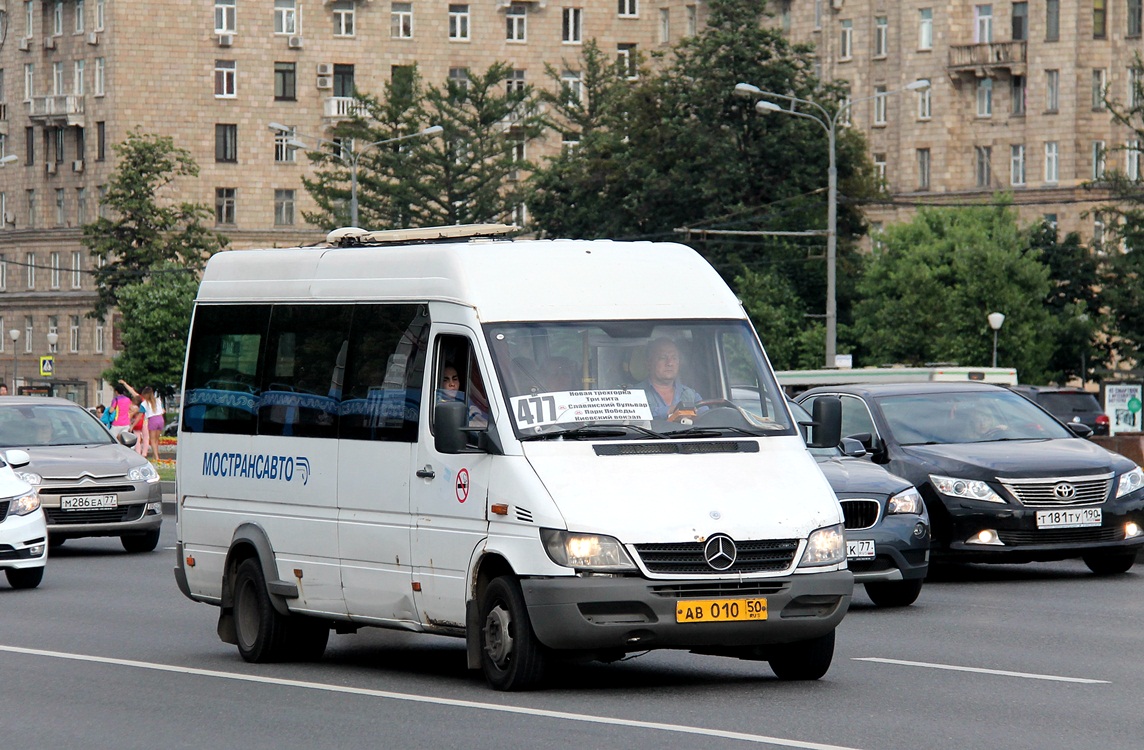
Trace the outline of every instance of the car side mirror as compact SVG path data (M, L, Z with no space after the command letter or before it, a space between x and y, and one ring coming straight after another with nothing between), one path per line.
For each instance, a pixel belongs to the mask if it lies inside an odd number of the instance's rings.
M1091 437L1093 434L1092 428L1080 422L1067 422L1066 426L1072 433L1078 437L1085 438Z
M19 449L10 449L4 453L4 459L11 467L16 468L28 465L31 461L31 457L26 451Z
M434 438L434 444L437 451L443 454L458 454L464 452L467 446L467 436L465 429L467 422L467 406L462 402L443 402L435 405L433 422Z
M841 438L840 447L842 453L846 456L854 458L861 458L867 455L867 451L865 447L860 441L850 437Z
M119 434L116 441L127 447L133 447L138 441L138 437L133 433L125 431Z
M842 411L841 400L834 396L824 396L815 399L812 408L813 423L812 436L813 440L808 442L808 446L812 448L837 448L841 439L841 429Z

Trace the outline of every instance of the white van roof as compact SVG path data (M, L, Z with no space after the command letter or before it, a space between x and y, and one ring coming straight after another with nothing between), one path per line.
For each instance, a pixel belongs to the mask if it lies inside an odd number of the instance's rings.
M482 238L400 244L223 251L209 259L197 296L198 302L343 301L449 301L473 307L482 321L703 318L743 318L741 305L710 264L690 247L675 243L623 242L608 240L524 240L488 239L489 232ZM334 230L332 241L385 242L386 233Z

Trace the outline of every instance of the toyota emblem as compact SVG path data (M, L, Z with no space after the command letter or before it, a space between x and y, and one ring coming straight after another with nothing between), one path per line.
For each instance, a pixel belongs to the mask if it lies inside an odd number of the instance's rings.
M1053 488L1053 493L1056 498L1060 500L1070 500L1075 498L1077 490L1073 484L1066 482L1059 482Z
M723 571L730 569L735 564L737 557L737 549L733 539L723 534L718 534L709 538L704 548L704 557L708 565L714 570Z

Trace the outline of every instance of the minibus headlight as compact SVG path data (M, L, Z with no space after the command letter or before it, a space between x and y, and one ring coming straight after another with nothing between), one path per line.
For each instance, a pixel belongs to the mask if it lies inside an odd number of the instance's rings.
M30 514L39 508L41 504L37 492L33 491L11 501L9 508L9 514L16 516L22 516Z
M887 514L921 514L924 506L920 493L914 487L911 487L898 493L890 498L887 504Z
M839 524L818 529L810 534L807 545L798 567L814 567L838 564L846 561L846 549L843 524Z
M594 534L578 533L552 529L542 529L540 533L546 553L557 565L583 570L606 572L607 571L630 571L635 569L635 565L620 542L612 537Z
M1136 491L1144 487L1144 473L1139 466L1121 475L1118 479L1117 484L1117 488L1115 497L1119 498L1125 495Z

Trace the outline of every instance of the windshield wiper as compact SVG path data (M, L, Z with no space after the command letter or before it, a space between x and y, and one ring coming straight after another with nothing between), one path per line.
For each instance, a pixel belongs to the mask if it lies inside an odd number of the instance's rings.
M633 432L656 439L666 439L666 435L642 426L630 424L587 423L571 427L521 437L521 441L532 441L559 438L579 439L587 438L623 437Z
M763 432L734 426L696 426L686 429L672 432L666 435L670 438L685 437L719 437L724 435L728 432L735 434L751 437L759 437L763 435Z

